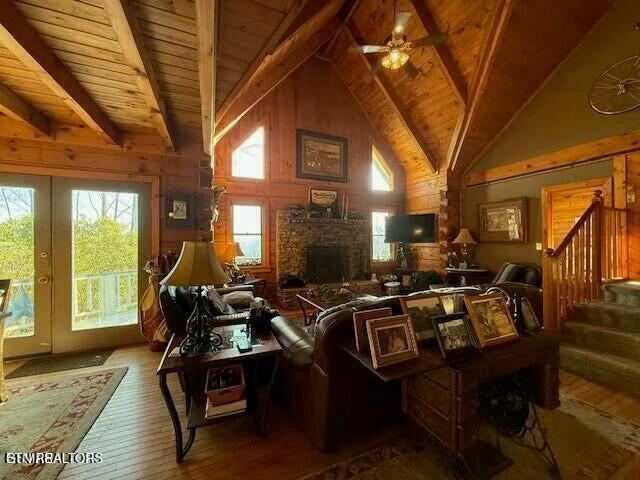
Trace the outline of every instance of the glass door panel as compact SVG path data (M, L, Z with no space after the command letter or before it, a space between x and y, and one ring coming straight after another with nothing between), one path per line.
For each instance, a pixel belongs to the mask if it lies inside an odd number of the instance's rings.
M138 238L139 234L138 207L138 193L82 190L72 190L73 233L72 240L72 262L73 268L72 291L73 312L72 319L72 331L138 324Z
M11 357L45 353L51 351L51 326L50 243L50 179L46 177L20 175L0 174L0 278L12 280L8 310L12 315L5 320L5 357Z
M92 181L69 179L54 179L55 225L54 238L56 282L55 291L54 351L59 352L92 348L137 342L141 340L138 324L138 301L147 284L146 276L142 271L142 267L149 257L150 229L150 191L146 184Z

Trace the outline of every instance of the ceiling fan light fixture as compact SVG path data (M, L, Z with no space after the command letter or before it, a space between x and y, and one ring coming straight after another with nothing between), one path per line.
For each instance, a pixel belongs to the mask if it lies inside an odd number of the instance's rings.
M392 48L387 55L384 56L381 61L382 67L393 70L399 69L407 63L409 59L409 55L405 52L397 48Z

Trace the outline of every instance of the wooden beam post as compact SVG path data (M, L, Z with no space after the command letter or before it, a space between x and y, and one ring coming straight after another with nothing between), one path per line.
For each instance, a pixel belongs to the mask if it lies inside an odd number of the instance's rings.
M160 134L166 147L171 151L175 151L176 147L175 138L170 127L165 105L160 94L160 89L153 70L152 64L146 49L135 12L128 0L105 0L104 7L123 50L123 54L129 66L134 72L137 84L150 111L152 121Z
M213 169L213 134L215 126L215 95L217 52L218 20L220 5L220 0L196 0L196 8L198 43L198 60L203 142L204 151L210 155L212 159L211 164Z
M39 79L45 84L57 95L91 128L102 133L110 141L117 144L121 143L121 134L105 113L95 102L88 93L60 60L56 56L45 42L20 13L12 1L3 1L0 10L0 43L8 49L21 61L35 72Z
M358 56L361 57L366 67L373 76L373 78L391 107L393 111L400 119L408 134L415 142L424 155L425 161L433 172L437 172L438 168L437 161L411 118L408 112L395 92L392 85L388 80L383 72L376 72L374 60L359 52ZM364 44L367 42L357 34L353 26L349 22L345 29L353 43Z
M51 126L49 120L40 112L22 98L16 94L11 89L0 83L0 111L12 118L25 123L35 131L49 137L51 136Z
M236 97L223 116L219 118L216 127L214 145L250 110L273 90L330 39L331 37L343 24L337 13L344 4L344 0L333 0L324 6L319 13L308 20L277 48L273 55L266 57L258 68ZM356 0L347 0L351 2Z

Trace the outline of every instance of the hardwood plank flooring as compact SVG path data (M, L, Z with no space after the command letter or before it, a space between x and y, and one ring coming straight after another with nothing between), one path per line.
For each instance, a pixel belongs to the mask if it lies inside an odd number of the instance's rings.
M94 479L247 479L294 479L358 454L399 433L399 429L390 429L369 437L351 442L333 454L325 454L317 451L298 428L275 406L271 411L269 435L265 441L256 435L250 418L246 417L200 429L193 447L182 466L175 463L174 437L171 422L159 390L155 371L162 354L150 352L145 344L119 348L113 353L104 366L90 368L85 371L124 366L129 368L127 374L107 405L79 446L78 451L103 453L103 463L95 465L67 465L58 478L71 480ZM640 426L640 398L599 385L567 372L561 373L561 389L565 393L604 412ZM180 415L184 415L184 402L176 379L171 377L170 384ZM640 461L629 466L624 478L637 478L640 473ZM7 373L20 366L22 361L5 363ZM43 380L53 374L38 375Z

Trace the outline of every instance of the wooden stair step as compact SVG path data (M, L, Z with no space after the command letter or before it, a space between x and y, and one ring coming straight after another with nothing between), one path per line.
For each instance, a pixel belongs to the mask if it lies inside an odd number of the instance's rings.
M640 361L640 333L629 332L627 331L576 322L569 322L564 325L564 336L570 343L584 347L592 350L610 354L636 361Z
M595 351L571 344L562 344L560 348L560 364L561 368L581 376L589 380L614 387L622 390L640 394L640 362L627 359L618 356Z
M573 308L568 322L577 322L609 328L621 330L628 332L640 333L640 308L606 302L597 302L577 305Z

